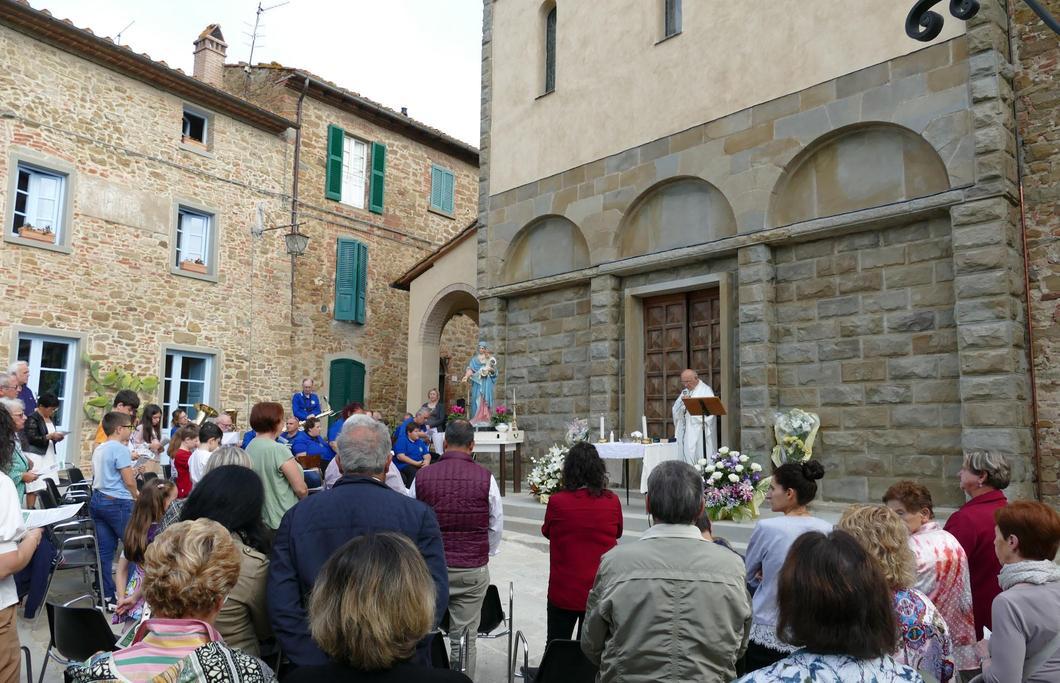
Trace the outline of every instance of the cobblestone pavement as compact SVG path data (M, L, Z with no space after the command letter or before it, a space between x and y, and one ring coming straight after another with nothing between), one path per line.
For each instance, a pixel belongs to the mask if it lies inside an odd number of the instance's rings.
M526 534L506 532L499 552L490 562L491 583L498 586L507 613L508 584L513 581L515 589L514 629L522 631L528 640L532 666L540 659L544 645L546 614L545 607L548 571L548 545L543 538ZM490 640L480 639L478 643L478 660L477 683L504 683L507 679L507 636ZM39 676L49 638L47 617L42 608L39 618L30 622L19 615L18 627L21 643L30 648L35 682ZM83 583L80 572L68 571L57 574L53 582L49 598L52 602L61 602L90 592L89 584ZM48 666L44 680L53 683L62 683L62 666L53 661Z

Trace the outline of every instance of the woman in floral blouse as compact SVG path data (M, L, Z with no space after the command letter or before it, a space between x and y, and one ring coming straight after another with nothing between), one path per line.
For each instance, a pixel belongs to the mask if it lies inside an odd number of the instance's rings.
M895 512L884 506L851 505L843 514L837 526L855 537L880 563L893 596L901 637L894 655L895 660L915 668L928 680L946 683L954 678L955 666L952 656L952 641L945 621L927 596L912 587L915 579L915 560L907 542L907 530Z
M959 671L973 671L979 668L979 659L973 650L976 643L968 561L964 549L954 536L940 527L934 520L932 495L926 487L913 481L901 481L890 487L883 496L883 502L898 515L909 531L909 545L916 560L916 578L913 587L926 595L937 607L948 625L953 644L954 660Z
M795 540L779 574L778 585L778 631L787 643L801 648L778 662L740 678L736 683L889 683L922 683L923 679L914 669L895 661L891 654L898 645L898 625L890 592L881 566L854 537L841 529L826 534L816 531L805 532Z

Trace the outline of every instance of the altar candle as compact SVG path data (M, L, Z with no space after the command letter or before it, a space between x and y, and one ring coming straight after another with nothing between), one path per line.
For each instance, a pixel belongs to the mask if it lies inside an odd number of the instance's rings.
M646 439L650 437L648 437L647 423L646 416L642 416L642 438Z
M603 441L604 439L605 419L603 415L600 416L599 437L600 441Z

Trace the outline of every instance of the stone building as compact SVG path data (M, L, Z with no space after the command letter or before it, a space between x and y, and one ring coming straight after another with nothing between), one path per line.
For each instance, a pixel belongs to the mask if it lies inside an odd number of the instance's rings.
M96 423L87 417L90 359L100 363L99 373L120 369L139 377L155 375L163 379L157 391L141 394L169 410L201 403L239 410L243 429L250 406L261 399L287 402L303 376L312 376L337 407L346 399L362 399L391 416L404 409L408 297L388 284L474 221L477 197L477 150L414 120L296 69L225 69L225 40L219 26L209 25L195 41L195 74L186 74L15 0L0 3L0 149L0 200L4 221L0 252L0 358L30 361L32 390L56 390L63 402L61 425L75 435L63 444L67 461L83 464ZM291 257L285 252L283 234L289 230L296 175L299 230L310 238L304 256ZM304 87L299 169L294 173L298 103ZM473 344L475 330L455 325L450 345Z
M832 2L827 13L757 2L752 21L741 4L627 0L610 4L484 1L482 145L478 247L479 324L503 359L502 381L518 385L520 422L538 450L558 439L569 417L604 417L618 434L636 429L646 414L651 436L666 437L680 370L693 366L722 398L730 413L721 420L721 441L764 460L772 445L773 412L798 407L818 413L823 421L817 452L827 466L822 497L838 501L875 501L894 480L911 476L929 485L941 505L964 500L954 481L964 452L979 448L1006 453L1013 462L1012 496L1033 496L1033 455L1022 251L1008 20L1003 4L989 0L969 23L949 19L941 36L927 46L904 35L907 3ZM1055 191L1055 158L1039 164L1041 194ZM1052 65L1040 46L1027 78ZM1041 214L1042 235L1055 225L1055 201ZM1055 150L1055 123L1038 134Z
M408 296L388 286L406 270L463 231L476 216L478 149L305 71L272 65L228 65L224 85L226 89L293 120L304 89L299 207L305 230L310 236L311 253L295 263L292 305L292 342L297 352L294 375L322 378L323 391L337 408L348 400L363 400L390 416L405 412L406 396ZM336 310L341 294L334 285L342 250L363 244L368 264L364 307L352 323ZM452 330L464 345L473 343L475 329ZM436 348L432 366L423 371L437 383L439 357ZM327 169L338 154L341 173Z

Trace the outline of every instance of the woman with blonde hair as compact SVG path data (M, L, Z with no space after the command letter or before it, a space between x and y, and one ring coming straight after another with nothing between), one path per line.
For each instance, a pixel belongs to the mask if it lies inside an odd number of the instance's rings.
M204 475L209 472L217 468L229 465L237 465L250 469L254 469L249 455L243 448L233 445L226 445L220 447L211 454L205 468Z
M892 594L902 638L892 658L917 670L926 680L944 683L954 678L955 664L952 655L952 641L945 621L927 596L914 588L916 562L907 542L908 532L901 520L893 510L883 506L851 505L843 514L836 528L849 533L873 556L879 561Z
M135 683L150 681L182 681L263 683L275 680L273 672L261 660L227 646L213 624L239 576L240 560L236 546L227 530L220 524L207 518L174 524L147 547L144 564L144 596L152 611L152 617L139 626L131 646L118 651L97 653L83 664L75 664L67 669L67 679L79 683L120 680Z
M357 537L338 549L323 566L309 598L309 616L311 636L332 661L328 665L301 667L285 679L285 683L314 683L318 681L392 683L471 683L463 673L416 664L410 661L418 643L430 630L434 621L435 588L426 564L416 546L404 535L388 532Z

